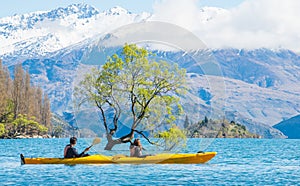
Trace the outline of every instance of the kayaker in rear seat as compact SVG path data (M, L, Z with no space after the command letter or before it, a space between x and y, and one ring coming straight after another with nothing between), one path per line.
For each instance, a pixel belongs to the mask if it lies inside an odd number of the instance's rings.
M66 145L65 149L64 150L64 158L73 158L80 157L89 156L89 154L85 154L85 152L86 152L91 148L86 148L82 153L78 154L77 150L73 147L75 146L77 142L77 138L75 137L71 137L70 140L70 144Z
M139 139L135 139L133 143L133 144L130 145L130 157L138 157L142 156L142 147L141 143Z
M153 156L150 154L142 155L142 151L143 149L140 139L135 139L133 143L133 144L130 145L130 157L138 157L143 158L147 156Z

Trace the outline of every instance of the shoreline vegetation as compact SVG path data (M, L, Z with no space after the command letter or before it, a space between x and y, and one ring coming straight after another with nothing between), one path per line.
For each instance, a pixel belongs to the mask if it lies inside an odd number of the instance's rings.
M46 136L52 131L51 118L50 101L47 94L44 94L40 86L32 86L30 82L30 75L28 70L26 71L23 70L22 65L16 65L14 68L14 79L11 78L8 68L2 66L2 62L0 59L0 138L15 138L23 136Z
M254 134L248 131L245 126L240 124L233 121L229 122L228 120L217 120L209 119L208 120L206 116L205 119L201 121L192 124L188 123L188 117L186 119L183 131L187 138L262 138L260 135ZM57 123L57 117L55 127L55 128L59 128L60 132L59 131L60 136L47 134L40 135L34 134L19 134L12 138L5 138L8 139L16 139L37 138L63 138L73 136L75 130L76 136L80 136L80 133L78 129L76 130L67 123ZM159 138L163 136L157 135L153 137L157 137ZM87 137L92 137L88 135ZM80 129L83 130L85 129Z

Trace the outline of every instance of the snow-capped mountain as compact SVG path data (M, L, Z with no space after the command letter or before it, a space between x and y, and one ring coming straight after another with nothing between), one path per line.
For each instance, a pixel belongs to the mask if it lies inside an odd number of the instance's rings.
M186 68L188 73L188 83L191 89L185 99L184 104L187 111L191 113L188 106L196 101L198 107L202 109L197 117L191 119L203 119L205 115L210 115L212 105L229 119L238 121L244 124L252 131L256 132L265 137L282 137L282 133L270 127L282 120L300 114L300 89L298 85L300 81L300 56L289 50L271 50L266 48L254 50L222 49L214 50L210 49L186 52L174 51L153 51L157 56L170 61L175 61L182 67ZM92 6L84 4L77 4L45 12L37 12L21 15L16 15L0 19L0 57L5 65L12 70L15 64L21 63L30 73L34 84L39 85L48 93L52 103L52 111L61 115L66 111L72 111L72 98L73 88L82 76L94 65L104 63L107 56L118 50L102 44L117 36L110 33L123 25L143 22L152 19L152 14L146 13L134 14L120 7L115 7L104 12L100 12ZM224 77L212 74L204 75L202 69L195 66L195 56L211 56L218 63ZM226 10L214 8L203 8L200 21L205 22L213 20L215 16L226 14Z
M146 19L151 15L147 13L134 14L120 7L115 7L103 12L100 12L95 8L89 5L83 4L74 4L64 8L60 8L47 12L37 12L21 15L15 15L11 17L0 18L0 55L4 58L10 58L14 56L18 56L18 58L23 59L39 56L44 56L52 52L54 52L99 34L104 34L121 26L136 22L142 21Z

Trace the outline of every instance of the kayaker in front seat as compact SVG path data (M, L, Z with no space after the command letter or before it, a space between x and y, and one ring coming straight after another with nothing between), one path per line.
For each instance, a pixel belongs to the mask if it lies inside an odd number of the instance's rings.
M86 152L90 149L89 147L85 149L82 153L78 154L77 150L73 147L75 146L77 142L77 138L75 137L71 137L70 140L70 144L66 145L66 147L64 149L64 158L73 158L80 157L89 156L89 154L85 154L85 152Z

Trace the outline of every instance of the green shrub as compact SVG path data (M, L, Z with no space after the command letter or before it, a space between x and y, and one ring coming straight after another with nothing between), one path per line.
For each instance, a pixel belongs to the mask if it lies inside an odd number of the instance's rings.
M5 126L4 124L0 124L0 137L1 137L6 133Z
M170 129L159 133L154 137L157 137L162 138L164 141L165 146L165 150L171 150L176 147L184 147L186 144L186 136L184 131L179 128L175 125L172 125Z

